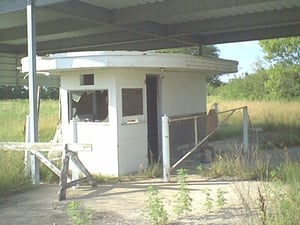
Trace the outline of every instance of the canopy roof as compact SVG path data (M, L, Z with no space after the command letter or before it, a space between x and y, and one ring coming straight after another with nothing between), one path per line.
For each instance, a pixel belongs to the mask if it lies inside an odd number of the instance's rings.
M35 0L36 10L37 50L39 55L50 53L87 50L144 50L197 45L202 45L222 43L300 35L300 0L295 0ZM0 53L11 53L27 55L26 23L26 0L0 0Z

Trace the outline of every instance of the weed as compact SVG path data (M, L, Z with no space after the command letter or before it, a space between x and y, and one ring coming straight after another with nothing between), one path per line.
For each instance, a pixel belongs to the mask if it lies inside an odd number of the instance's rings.
M276 169L276 174L273 178L275 182L272 195L271 195L269 200L271 204L270 205L270 214L266 224L274 224L278 225L291 224L299 224L300 218L300 201L299 197L300 189L300 163L293 163L288 161L283 164Z
M154 178L161 177L162 175L162 169L161 165L157 162L153 161L151 161L149 165L146 169L141 166L140 165L139 174L140 175L144 178L148 179L149 178Z
M267 215L266 200L263 194L262 193L260 188L258 187L259 206L258 208L260 216L259 215L259 220L260 220L262 225L266 225L267 219Z
M121 178L119 177L110 176L104 175L100 173L96 174L93 174L94 179L98 182L96 183L104 183L113 182L117 182L121 180Z
M151 186L150 185L147 189L147 193L148 197L146 203L146 213L147 213L150 220L153 225L163 225L167 224L168 218L168 216L166 210L165 210L163 205L162 198L158 195L158 191Z
M223 208L226 204L227 201L224 195L225 193L225 191L219 188L217 190L217 198L216 203L219 208Z
M214 177L232 177L236 179L247 180L251 179L251 180L255 179L262 180L268 178L270 169L269 165L269 161L263 156L261 152L252 152L251 155L246 155L241 151L232 149L232 151L220 153L205 172L207 176Z
M196 169L197 170L199 175L204 175L205 173L205 169L202 165L198 165Z
M213 207L213 200L211 196L211 190L207 188L203 190L203 191L205 195L205 200L204 205L207 211L210 212L212 211Z
M75 224L73 225L87 225L91 224L91 220L92 216L90 211L82 208L79 202L77 201L72 201L68 203L67 208L67 212L71 221Z
M179 217L184 214L186 214L192 210L192 204L191 206L192 199L190 196L190 192L188 188L186 186L186 181L187 175L185 169L182 168L177 170L177 175L176 177L179 184L179 190L177 194L175 196L175 205L173 209L174 211L177 215Z

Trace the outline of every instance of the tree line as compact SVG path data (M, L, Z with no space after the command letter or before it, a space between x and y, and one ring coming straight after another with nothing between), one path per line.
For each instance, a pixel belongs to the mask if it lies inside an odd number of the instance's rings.
M289 38L284 38L259 41L259 43L264 53L264 59L256 62L254 73L249 74L245 74L241 77L236 77L225 84L224 83L218 86L208 84L208 95L217 95L227 99L235 100L239 99L252 100L293 100L300 99L300 37L291 37Z
M0 99L27 99L29 95L27 86L19 86L5 85L1 85L0 88ZM59 93L59 92L58 88L50 87L41 87L40 90L40 98L43 99L58 99Z

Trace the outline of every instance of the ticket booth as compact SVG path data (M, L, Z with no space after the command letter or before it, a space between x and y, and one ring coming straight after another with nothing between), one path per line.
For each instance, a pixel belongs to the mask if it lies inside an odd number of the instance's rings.
M150 156L157 160L161 157L161 115L175 116L190 115L206 113L206 76L213 74L222 74L236 72L238 62L227 60L176 54L161 54L150 52L134 52L112 51L110 52L85 52L56 54L37 58L37 71L50 73L50 76L60 76L60 98L62 133L62 141L66 143L75 142L92 144L93 152L80 152L79 157L89 171L106 175L118 176L127 174L137 171L141 168L147 168ZM25 57L22 61L22 69L24 73L29 66Z

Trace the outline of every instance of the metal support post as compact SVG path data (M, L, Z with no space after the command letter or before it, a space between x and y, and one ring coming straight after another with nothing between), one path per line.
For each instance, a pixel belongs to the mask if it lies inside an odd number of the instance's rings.
M31 160L31 156L30 156L31 154L29 150L25 150L24 162L25 166L25 176L28 177L30 176L31 172L30 173L31 169L31 165L30 167ZM30 141L30 137L28 136L30 136L29 132L30 134L29 123L29 115L26 115L26 119L25 132L25 143L29 143Z
M170 161L169 136L169 120L168 116L164 115L162 118L162 142L163 168L163 177L165 182L169 182L170 180Z
M243 149L244 153L248 153L249 149L249 144L248 133L249 129L247 128L249 128L248 113L247 106L246 106L244 107L243 108Z
M37 115L37 94L36 71L36 30L35 11L35 7L34 0L27 0L27 27L28 49L29 71L28 77L29 97L29 142L33 143L38 141L38 131L37 126L38 128ZM35 156L31 156L31 161L32 183L38 186L39 182L39 171L38 162Z

